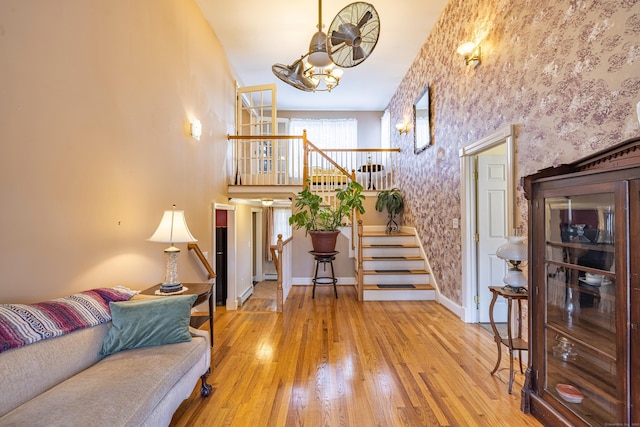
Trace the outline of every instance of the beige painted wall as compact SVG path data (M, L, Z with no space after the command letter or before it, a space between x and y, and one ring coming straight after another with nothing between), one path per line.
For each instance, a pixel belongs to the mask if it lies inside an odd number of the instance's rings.
M163 250L166 245L146 241L158 224L163 211L173 204L184 210L190 228L203 250L212 251L212 202L225 202L228 144L225 135L233 130L234 78L221 46L192 0L85 1L3 0L0 4L0 51L2 55L0 98L0 182L3 205L0 234L0 302L33 302L91 288L121 284L140 289L159 282L164 278ZM181 281L203 281L207 276L182 243L179 267ZM199 142L187 135L188 120L194 116L202 122L203 136Z

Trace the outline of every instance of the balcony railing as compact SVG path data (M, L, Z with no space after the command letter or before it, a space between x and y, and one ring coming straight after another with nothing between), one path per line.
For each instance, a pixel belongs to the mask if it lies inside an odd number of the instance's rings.
M398 157L399 149L320 149L308 140L305 132L300 136L295 135L265 136L228 136L229 140L235 140L233 151L231 185L302 185L308 181L315 192L332 192L346 183L355 171L355 179L367 190L376 191L397 187Z

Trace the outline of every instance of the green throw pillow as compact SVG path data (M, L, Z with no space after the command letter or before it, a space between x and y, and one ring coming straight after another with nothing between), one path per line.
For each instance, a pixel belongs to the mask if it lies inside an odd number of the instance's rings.
M191 336L189 329L189 324L192 306L196 299L197 295L175 295L161 297L126 301L122 302L109 302L112 319L112 325L102 344L100 354L105 356L127 349L191 341Z

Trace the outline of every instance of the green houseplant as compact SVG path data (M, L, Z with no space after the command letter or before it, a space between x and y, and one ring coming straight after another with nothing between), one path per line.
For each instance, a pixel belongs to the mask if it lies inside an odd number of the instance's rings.
M303 190L296 195L295 207L299 210L289 218L289 224L298 229L305 228L305 235L309 234L312 240L312 244L315 252L324 253L334 252L339 227L346 225L346 220L350 218L354 209L361 214L365 212L363 201L366 197L362 194L363 186L354 181L350 181L345 187L336 190L335 196L336 200L333 206L323 204L322 197L310 191L309 186L305 186ZM320 246L324 243L329 246Z
M396 215L399 215L404 210L404 199L402 194L398 188L391 188L393 189L380 191L377 195L377 201L376 199L375 209L379 212L387 211L389 215L389 221L386 226L386 232L399 232L399 227L395 219Z

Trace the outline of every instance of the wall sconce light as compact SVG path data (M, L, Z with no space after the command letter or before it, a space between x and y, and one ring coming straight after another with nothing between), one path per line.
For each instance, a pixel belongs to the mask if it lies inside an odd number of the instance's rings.
M200 121L194 118L190 125L190 130L191 136L195 139L199 141L202 133L202 126Z
M480 64L481 60L481 50L480 46L478 46L471 42L466 42L458 46L457 53L463 55L466 66L472 64L474 68Z
M637 117L640 124L640 102L638 102L636 107L637 111Z
M403 134L408 134L408 133L410 129L410 124L408 123L398 123L397 125L396 123L396 128L401 136Z

